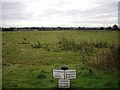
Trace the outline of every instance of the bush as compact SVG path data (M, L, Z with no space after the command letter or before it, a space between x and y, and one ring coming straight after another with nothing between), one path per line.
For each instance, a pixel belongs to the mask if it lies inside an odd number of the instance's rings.
M100 50L100 54L99 52L95 57L94 62L92 62L93 66L97 67L98 68L111 71L112 70L116 70L120 69L120 62L118 58L118 57L120 53L118 52L118 48L114 48L112 49L106 48L108 49L104 49Z
M67 39L66 37L62 37L61 39L60 37L58 44L59 44L59 48L61 48L61 50L68 50L79 51L83 54L89 54L87 53L92 52L94 47L93 46L90 42L82 41L84 42L78 43L73 40L75 39Z
M60 38L58 43L60 48L63 50L76 50L76 42L72 39L69 40L65 37L61 37L63 38Z
M77 43L72 39L68 39L65 37L61 37L63 38L60 38L58 43L62 51L63 50L67 50L80 51L80 52L82 56L82 63L87 65L94 66L101 69L108 70L113 70L120 69L120 60L119 62L118 58L120 51L120 47L115 47L115 45L114 44L110 44L106 42L102 41L94 42L90 41L92 42L83 41L79 43Z
M108 48L110 46L107 42L101 41L94 43L94 46L97 48Z
M40 42L38 40L38 42L31 45L32 48L42 48L42 46Z

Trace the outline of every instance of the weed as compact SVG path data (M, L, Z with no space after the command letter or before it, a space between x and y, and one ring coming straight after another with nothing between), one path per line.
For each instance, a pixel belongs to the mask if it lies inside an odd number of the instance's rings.
M107 42L101 41L97 41L99 42L94 43L94 46L97 48L108 48L110 46Z
M111 70L109 71L114 70L115 70L120 68L119 64L120 62L118 59L118 54L119 54L116 48L113 48L112 50L108 48L107 49L103 49L99 51L101 52L99 53L94 57L96 57L93 63L95 67L96 66L98 68L106 70L105 69L107 70Z
M2 43L2 45L5 45L5 43Z
M68 40L66 37L63 37L59 38L59 43L58 41L59 47L60 48L63 50L75 50L76 48L76 42L72 39Z
M31 44L31 47L34 48L42 48L42 45L38 40L37 43Z
M19 42L18 44L23 44Z
M23 38L23 40L26 40L26 38Z

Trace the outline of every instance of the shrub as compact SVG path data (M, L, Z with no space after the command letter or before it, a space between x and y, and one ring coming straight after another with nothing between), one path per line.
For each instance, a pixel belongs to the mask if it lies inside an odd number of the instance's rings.
M94 46L97 48L108 48L110 46L107 42L101 41L94 43Z
M118 58L120 51L120 47L115 47L115 45L114 44L110 44L106 42L102 41L95 42L89 41L91 42L83 41L79 43L77 43L72 39L68 39L65 37L61 37L63 38L60 38L58 43L62 51L63 50L69 50L80 51L80 52L82 56L82 63L88 65L94 66L101 69L110 70L115 70L120 68L120 60L119 62Z
M120 65L119 67L120 63L120 62L118 58L119 55L118 48L114 48L112 49L106 48L108 49L104 49L100 50L100 54L99 52L95 57L94 62L92 62L93 66L94 66L98 68L106 70L111 70L109 71L113 70L117 70L120 69Z
M58 43L59 45L62 50L75 50L76 48L76 42L72 39L69 40L65 37L61 37L63 38L60 38Z
M42 46L40 42L38 41L37 43L31 44L31 47L34 48L42 48Z

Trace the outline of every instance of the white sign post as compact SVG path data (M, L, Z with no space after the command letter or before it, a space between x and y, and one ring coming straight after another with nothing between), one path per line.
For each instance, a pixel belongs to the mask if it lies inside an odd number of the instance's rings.
M76 77L76 70L65 70L65 78L68 79L75 79Z
M64 70L59 70L53 69L53 78L55 78L59 79L58 87L61 88L70 88L70 79L75 79L76 77L76 70L67 70L68 68L65 70L63 67L62 69Z
M56 78L61 79L59 78L64 78L64 70L57 70L53 69L53 77Z
M70 88L70 80L68 79L59 79L59 86L57 87L62 88Z

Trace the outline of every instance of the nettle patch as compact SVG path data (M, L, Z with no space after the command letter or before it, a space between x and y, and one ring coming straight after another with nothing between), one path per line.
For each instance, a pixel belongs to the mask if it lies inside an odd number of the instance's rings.
M97 68L109 70L114 70L119 69L119 64L118 64L119 62L118 57L120 49L119 51L119 49L120 47L116 46L113 44L108 43L104 41L95 41L97 42L89 41L90 42L86 41L76 42L73 38L69 39L65 37L59 37L58 40L57 44L49 44L43 43L43 44L38 41L32 44L31 45L32 48L39 49L41 48L49 51L57 52L66 51L70 51L79 52L82 57L82 61L84 65L85 64L96 67Z

